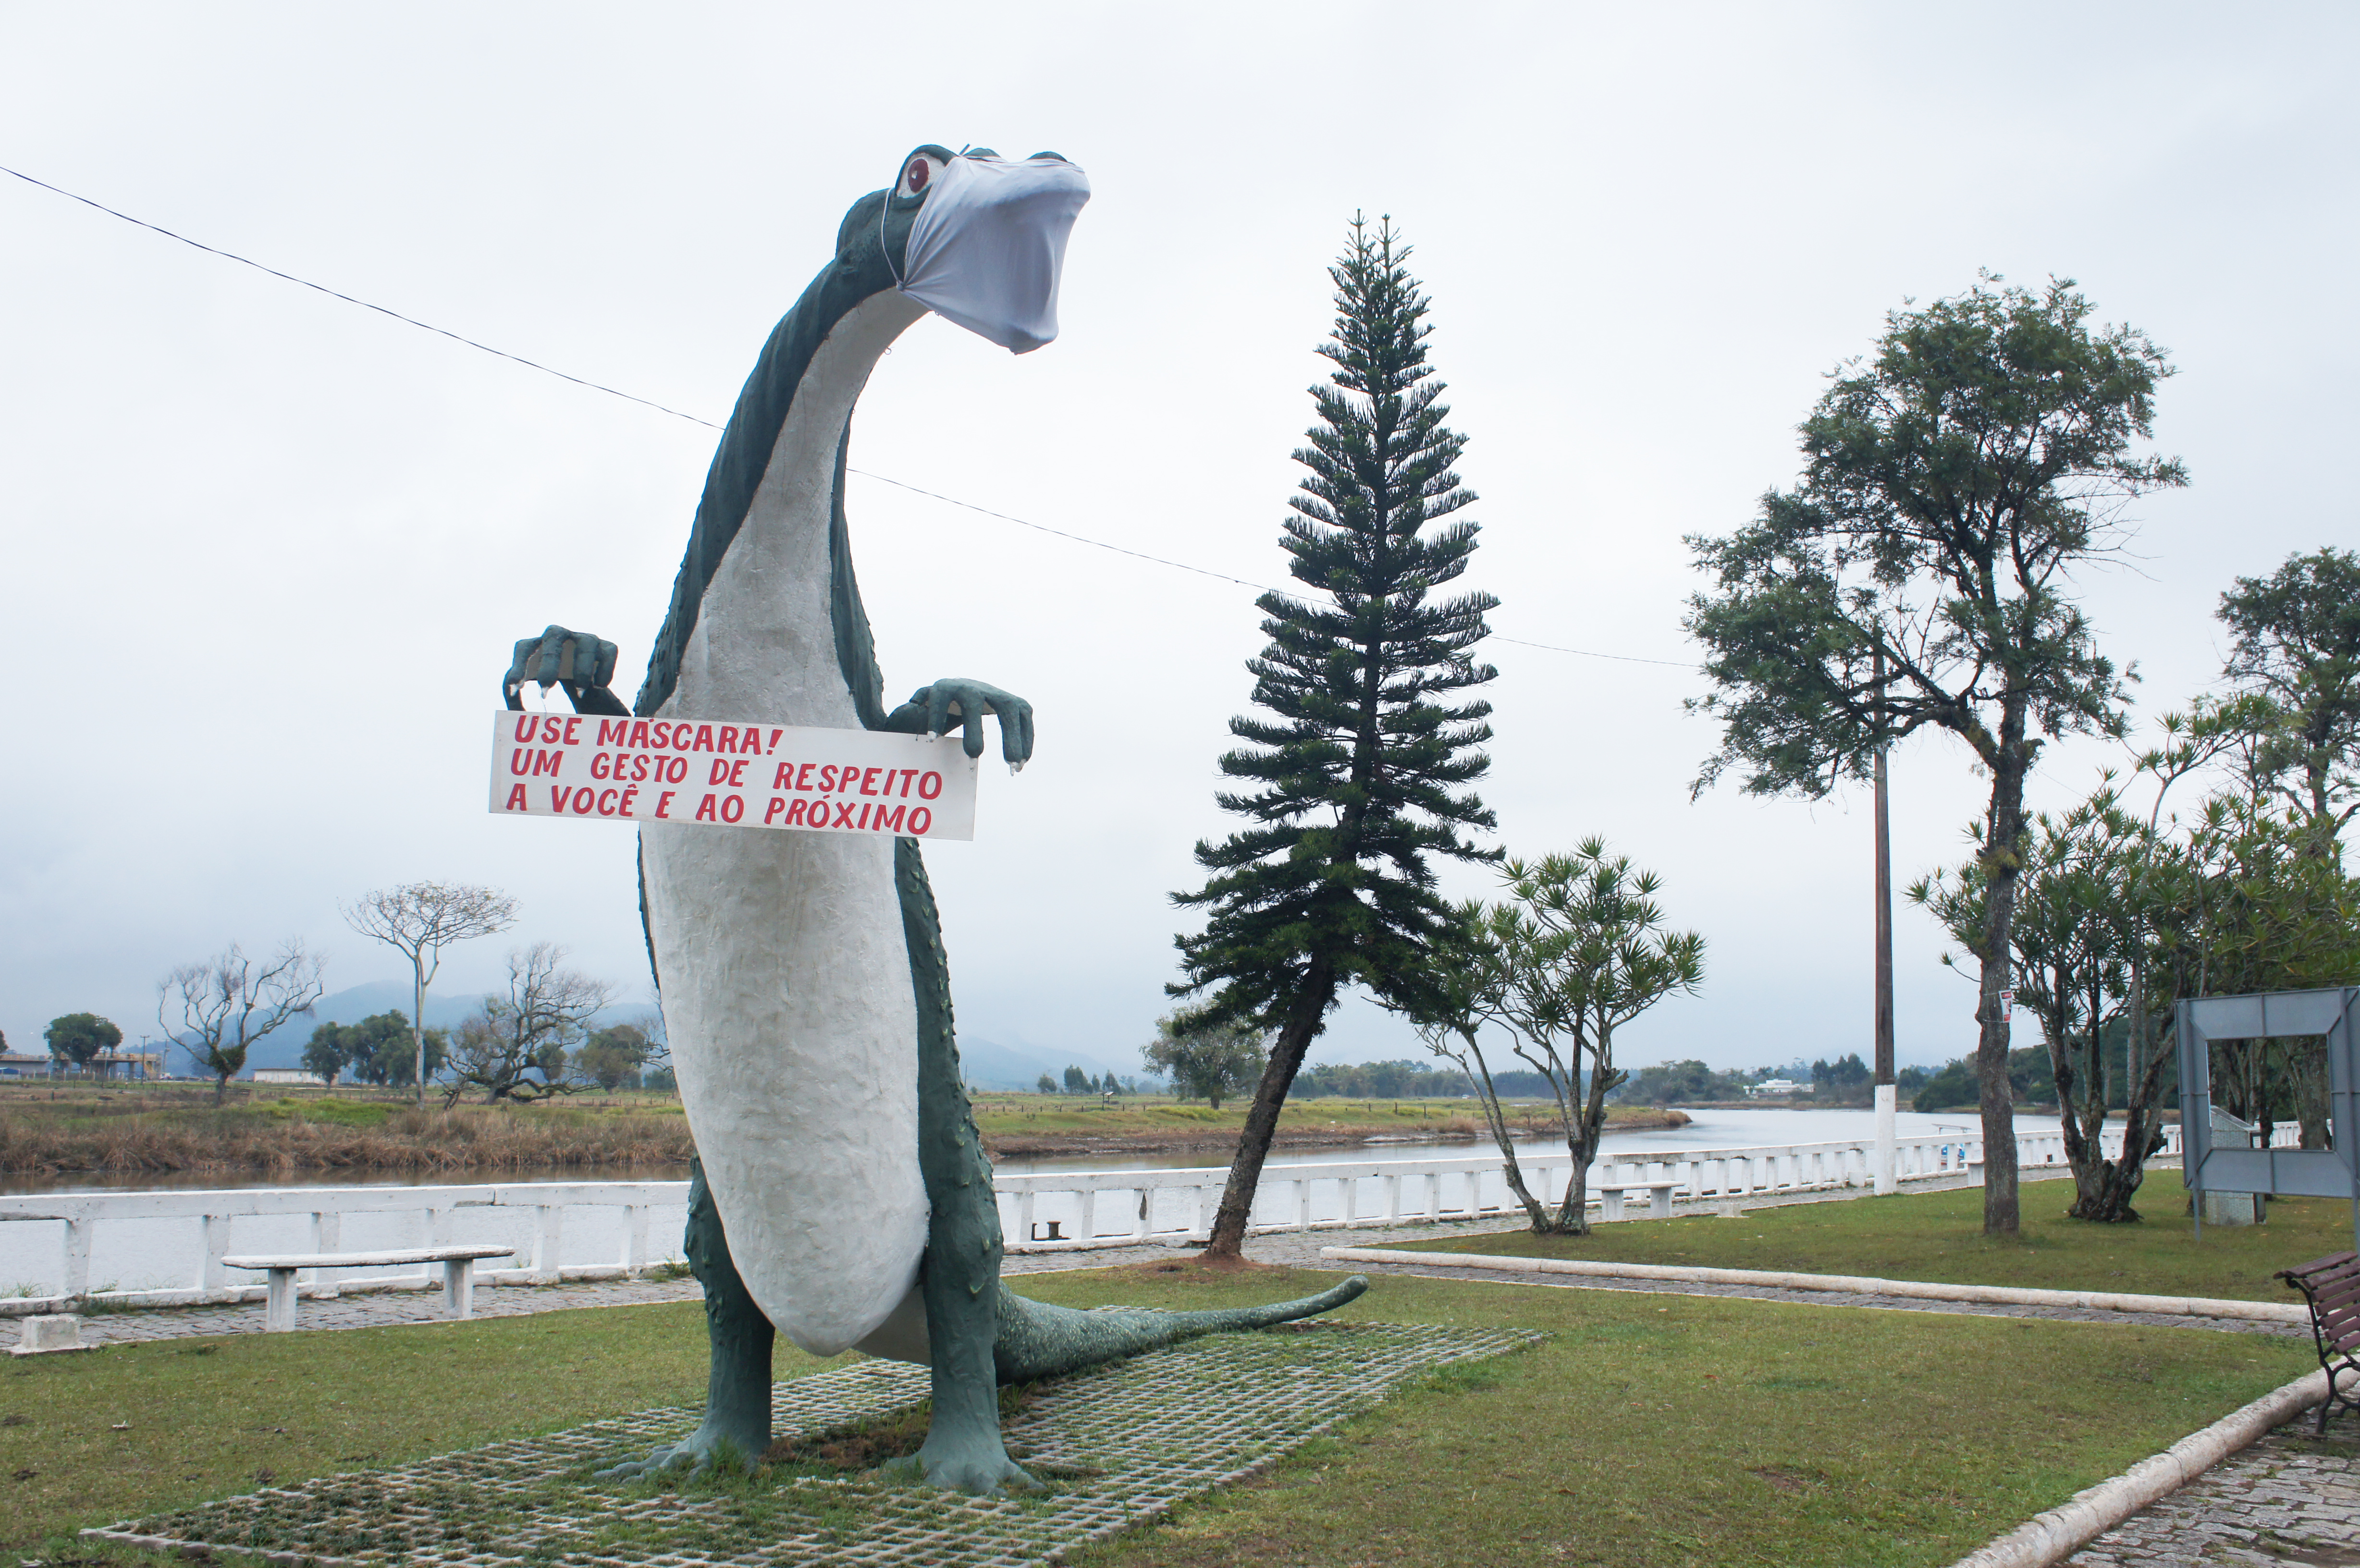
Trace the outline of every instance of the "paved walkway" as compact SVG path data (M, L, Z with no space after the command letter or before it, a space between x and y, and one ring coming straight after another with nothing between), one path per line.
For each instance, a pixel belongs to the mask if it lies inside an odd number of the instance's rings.
M2346 1411L2330 1423L2325 1441L2314 1440L2311 1414L2276 1429L2257 1443L2135 1516L2066 1561L2078 1568L2194 1568L2199 1565L2360 1564L2360 1419Z

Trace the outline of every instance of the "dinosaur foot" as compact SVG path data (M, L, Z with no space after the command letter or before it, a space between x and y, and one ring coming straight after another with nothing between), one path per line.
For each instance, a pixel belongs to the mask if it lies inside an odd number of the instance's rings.
M888 1461L879 1469L890 1479L982 1497L1041 1489L1043 1484L1008 1457L996 1430L985 1439L973 1442L943 1441L939 1435L930 1437L919 1454Z
M672 1469L693 1475L708 1473L723 1463L743 1461L744 1446L728 1434L712 1427L700 1427L696 1432L679 1443L653 1448L644 1459L627 1461L593 1474L596 1480L642 1479Z

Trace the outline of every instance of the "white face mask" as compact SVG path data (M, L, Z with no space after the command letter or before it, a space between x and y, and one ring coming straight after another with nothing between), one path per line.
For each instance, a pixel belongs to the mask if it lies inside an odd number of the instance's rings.
M908 237L901 291L939 314L1017 354L1032 352L1057 336L1056 302L1064 250L1074 222L1091 192L1083 170L1060 159L1041 157L1019 162L964 155L953 158L931 181Z

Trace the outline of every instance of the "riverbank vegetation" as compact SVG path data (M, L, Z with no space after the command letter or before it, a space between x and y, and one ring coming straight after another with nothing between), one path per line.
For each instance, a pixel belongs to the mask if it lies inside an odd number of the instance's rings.
M1755 1209L1733 1219L1710 1214L1602 1225L1590 1236L1481 1235L1406 1244L1419 1250L1863 1276L1913 1280L2297 1302L2274 1272L2351 1247L2352 1215L2348 1202L2313 1198L2274 1199L2262 1226L2206 1226L2200 1241L2183 1214L2186 1195L2174 1172L2166 1172L2141 1192L2147 1220L2125 1225L2068 1218L2074 1188L2062 1181L2027 1182L2018 1234L1988 1237L1982 1231L1982 1192L1974 1188Z
M1528 1327L1545 1336L1531 1350L1414 1384L1254 1479L1178 1507L1170 1516L1079 1554L1093 1568L1326 1563L1350 1539L1356 1561L1488 1565L1550 1554L1597 1564L1941 1564L2308 1369L2307 1344L2252 1335L1385 1278L1338 1319ZM16 1475L0 1545L47 1562L165 1563L153 1554L93 1549L72 1530L344 1471L385 1466L703 1396L705 1351L700 1307L682 1302L366 1330L157 1342L17 1364L0 1376L0 1474ZM1026 1276L1022 1292L1065 1305L1228 1306L1311 1292L1333 1275L1162 1261L1119 1269ZM783 1379L830 1367L781 1344L775 1367ZM2042 1369L2038 1412L2023 1405L2026 1367ZM452 1388L499 1388L497 1399L449 1399ZM1928 1433L1940 1433L1941 1464L1925 1463Z
M231 1175L295 1179L306 1173L380 1171L433 1175L658 1171L684 1176L694 1145L677 1097L652 1094L586 1094L548 1103L418 1109L405 1091L240 1085L246 1095L215 1107L209 1088L167 1083L0 1086L0 1177ZM1074 1096L986 1093L975 1100L979 1129L998 1159L1227 1151L1235 1147L1245 1108L1233 1102L1221 1110L1151 1096L1112 1104ZM1287 1148L1344 1148L1391 1141L1472 1140L1479 1129L1462 1102L1328 1099L1289 1107L1276 1141ZM1633 1108L1616 1118L1620 1127L1676 1127L1687 1121L1682 1113ZM1549 1125L1543 1105L1521 1110L1535 1132Z

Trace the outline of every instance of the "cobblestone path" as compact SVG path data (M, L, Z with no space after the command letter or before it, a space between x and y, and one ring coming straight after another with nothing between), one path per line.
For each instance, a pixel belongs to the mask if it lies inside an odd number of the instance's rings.
M2360 1565L2360 1418L2347 1411L2330 1423L2325 1440L2315 1439L2311 1413L2276 1429L2257 1443L2147 1508L2066 1561L2078 1568L2193 1568L2197 1565Z

